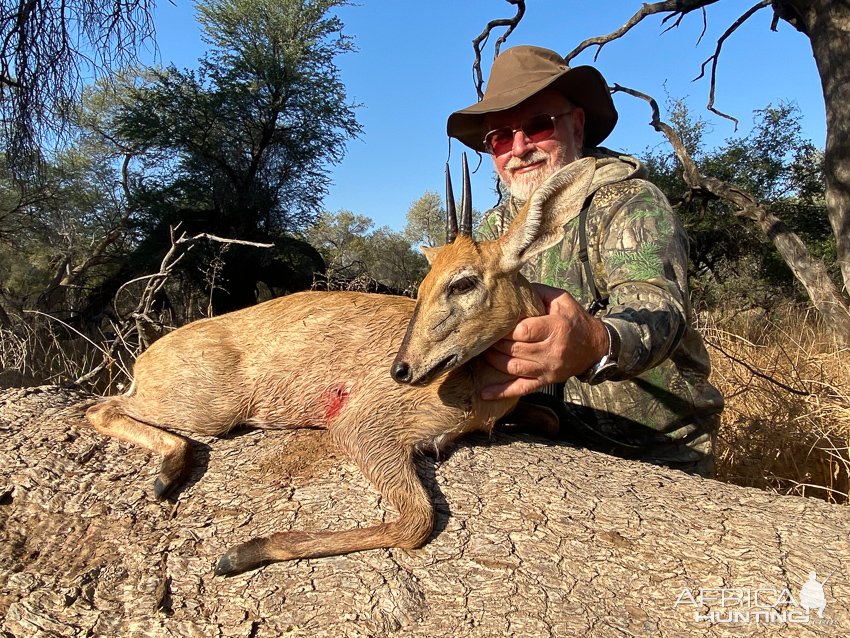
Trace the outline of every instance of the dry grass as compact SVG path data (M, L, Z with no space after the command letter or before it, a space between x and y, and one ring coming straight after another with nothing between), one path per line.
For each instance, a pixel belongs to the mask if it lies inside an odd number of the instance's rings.
M763 313L723 317L715 313L704 315L702 329L712 358L714 382L727 398L718 453L718 478L733 483L788 494L818 497L835 503L848 503L850 490L850 350L837 347L812 313L798 307L790 307L769 317Z
M132 356L126 348L117 350L112 356L107 355L108 340L101 336L97 343L74 328L57 319L41 314L32 313L25 319L16 316L12 327L0 327L0 389L9 387L54 384L58 385L77 384L90 391L101 393L117 392L128 382Z

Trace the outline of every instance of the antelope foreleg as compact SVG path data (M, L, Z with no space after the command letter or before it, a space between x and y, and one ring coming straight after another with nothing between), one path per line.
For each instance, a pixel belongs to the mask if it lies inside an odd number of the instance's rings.
M395 521L358 529L313 532L293 531L275 533L267 537L257 538L230 549L219 561L215 569L216 575L231 575L257 567L265 563L284 560L324 557L371 549L395 547L410 549L422 546L427 540L433 528L434 517L433 506L415 470L410 451L402 449L396 441L386 440L344 445L348 452L357 462L364 474L400 514Z

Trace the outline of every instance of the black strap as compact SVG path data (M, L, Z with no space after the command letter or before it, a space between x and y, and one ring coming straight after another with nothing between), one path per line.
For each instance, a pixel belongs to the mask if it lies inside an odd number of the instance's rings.
M590 195L585 201L579 215L579 258L582 264L586 281L594 298L588 306L587 310L593 316L608 305L608 296L603 297L596 285L592 267L589 259L588 244L586 226L588 212L592 202L593 195Z
M552 397L556 398L560 401L564 400L565 383L556 383L548 384L540 388L537 392Z
M579 215L579 257L583 267L586 280L594 297L587 309L591 316L608 306L608 296L603 297L596 285L589 259L586 223L588 212L592 202L592 193L585 201ZM553 383L542 387L538 392L544 395L556 398L560 401L564 400L565 383Z

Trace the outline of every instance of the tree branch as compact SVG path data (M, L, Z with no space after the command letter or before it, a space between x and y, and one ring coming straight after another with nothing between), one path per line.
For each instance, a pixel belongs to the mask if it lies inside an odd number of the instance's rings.
M505 18L493 20L488 23L483 31L472 42L475 53L475 60L473 67L474 82L479 101L483 98L483 87L484 83L481 68L481 52L482 48L486 43L493 29L500 27L506 27L504 34L500 36L495 44L494 51L494 58L498 56L501 44L505 42L521 20L525 12L525 0L506 0L507 3L517 6L517 11L513 18Z
M679 17L673 26L678 26L683 16L692 11L713 4L719 0L667 0L651 4L644 4L622 27L607 35L590 38L585 40L564 57L568 63L586 49L592 46L598 47L594 57L595 61L604 45L623 36L648 16L660 13L669 13L662 22L665 22L678 15Z
M722 46L726 39L754 14L761 9L771 6L772 0L762 0L752 7L736 20L720 37L717 42L715 53L703 62L701 66L701 71L694 81L701 79L705 75L704 71L707 64L711 61L710 90L709 101L706 107L712 112L722 117L730 120L734 122L736 131L739 123L737 119L716 109L714 105L715 100L716 78L717 65Z
M790 393L798 396L809 397L815 394L811 391L798 389L784 383L758 370L752 365L740 358L732 354L722 347L719 343L703 334L703 338L706 343L734 362L744 367L747 371L753 375L779 387L784 390Z
M191 243L201 239L206 239L224 244L235 244L255 247L260 248L270 248L274 247L274 243L261 243L235 239L224 238L208 233L201 233L190 237L182 236L175 242L178 244Z

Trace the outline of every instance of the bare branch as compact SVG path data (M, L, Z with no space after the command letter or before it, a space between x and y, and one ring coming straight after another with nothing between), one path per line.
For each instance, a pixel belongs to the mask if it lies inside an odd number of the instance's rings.
M63 115L69 104L77 103L86 77L108 75L115 69L127 66L136 61L139 47L154 40L154 25L152 14L155 4L152 0L68 0L61 2L43 2L36 0L8 0L0 17L0 111L2 115L2 132L6 141L8 161L15 176L38 163L40 142L55 144L64 140L68 124Z
M586 49L596 45L597 49L593 59L596 60L603 46L623 36L648 16L660 13L668 13L672 14L664 18L664 22L679 14L683 15L716 2L719 0L667 0L651 4L644 4L622 27L607 35L590 38L585 40L564 57L568 63ZM677 26L681 19L676 21Z
M704 6L701 10L703 21L703 28L697 41L698 46L701 42L703 37L704 37L707 30L707 12Z
M703 13L703 28L697 43L701 42L707 28L707 16L705 7L719 0L666 0L650 4L644 4L622 27L607 35L587 39L565 56L568 63L586 49L593 46L597 47L594 57L594 61L598 58L603 46L623 36L648 16L660 13L668 13L662 20L662 25L675 18L675 22L662 31L664 33L680 25L685 15L699 8ZM734 122L736 129L738 124L737 119L715 108L716 71L720 52L724 41L742 24L757 11L771 5L772 0L761 0L758 4L747 11L719 38L715 53L702 64L700 75L695 80L703 77L706 65L711 62L711 74L709 100L707 107L713 113Z
M270 248L274 247L274 243L260 243L243 240L224 238L207 233L201 233L191 237L180 236L176 243L181 244L194 242L201 239L206 239L224 244L234 244L243 245L261 248Z
M501 44L503 44L520 22L525 12L525 0L506 0L507 3L517 6L517 13L511 18L503 18L490 21L480 35L475 38L472 42L475 54L475 61L473 65L473 73L475 86L479 101L483 98L483 87L484 83L481 68L481 51L489 37L493 29L500 27L506 27L505 32L500 36L495 45L494 59L499 53Z
M656 100L650 96L634 89L615 84L611 92L623 92L643 100L650 105L652 113L652 119L650 123L656 131L663 133L667 138L684 170L684 179L686 183L692 190L722 198L733 203L742 209L748 209L757 205L756 200L742 190L716 179L703 177L685 147L680 137L673 128L660 119L660 110Z
M758 11L771 5L772 0L762 0L752 7L736 20L720 37L717 42L715 53L702 63L700 74L693 80L696 81L704 77L705 66L711 61L710 92L709 101L706 108L718 115L734 122L736 130L739 123L737 119L714 108L716 81L716 76L717 66L721 49L725 40L741 26L747 20Z
M773 384L794 395L807 397L811 396L815 396L814 392L809 390L801 390L788 385L769 375L757 369L752 365L724 349L716 340L712 339L707 335L703 335L704 341L709 345L734 362L742 366L754 376Z
M148 280L135 307L126 317L117 328L118 337L112 348L120 341L127 342L129 334L135 331L138 336L140 349L146 349L152 341L151 334L161 328L160 322L153 317L156 298L167 282L174 268L194 246L196 242L204 239L227 245L235 244L263 248L271 248L275 244L267 243L260 243L220 237L207 233L201 233L190 237L183 233L178 237L179 224L170 229L171 246L161 261L160 268L157 273L136 278L123 284L115 293L113 304L117 309L119 296L130 284Z
M662 35L666 33L679 26L683 20L686 14L684 13L677 14L671 14L663 18L661 22L662 25L674 17L676 17L675 22L666 28L662 31ZM705 20L705 11L703 8L703 15Z
M129 185L129 164L134 154L127 152L125 155L121 169L121 183L128 205L128 209L130 208L129 204L133 199Z

